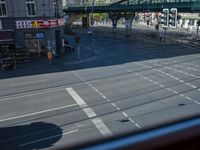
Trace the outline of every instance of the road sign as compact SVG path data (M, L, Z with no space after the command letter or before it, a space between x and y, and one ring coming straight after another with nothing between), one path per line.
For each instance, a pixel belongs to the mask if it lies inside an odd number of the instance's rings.
M173 8L170 10L169 19L169 23L171 28L176 28L177 26L177 8Z

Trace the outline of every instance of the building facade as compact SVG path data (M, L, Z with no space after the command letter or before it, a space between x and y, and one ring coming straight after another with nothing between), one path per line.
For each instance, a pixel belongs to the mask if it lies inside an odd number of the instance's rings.
M64 21L63 17L62 6L62 0L4 0L0 0L0 40L1 44L9 44L13 43L16 48L23 48L32 53L36 53L39 57L42 53L46 53L49 50L61 55L62 45L62 41Z

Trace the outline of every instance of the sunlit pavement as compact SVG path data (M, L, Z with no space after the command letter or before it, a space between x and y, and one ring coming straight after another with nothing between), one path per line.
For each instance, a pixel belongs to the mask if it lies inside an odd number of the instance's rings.
M0 134L0 143L2 149L40 149L53 148L65 145L70 145L79 142L83 142L131 131L144 129L148 127L176 119L200 113L200 52L192 48L174 44L155 44L137 40L116 39L101 37L95 37L95 52L91 59L81 59L85 61L70 63L66 63L67 56L62 60L62 64L59 64L60 69L56 70L39 72L25 76L22 73L19 77L2 78L0 81L0 129L2 134ZM81 54L81 58L91 54L91 39L86 35L81 35L81 41L80 46ZM85 54L85 49L88 49L88 54Z

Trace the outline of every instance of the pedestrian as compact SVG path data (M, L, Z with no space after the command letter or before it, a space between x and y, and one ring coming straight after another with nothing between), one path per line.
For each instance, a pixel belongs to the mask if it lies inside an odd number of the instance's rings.
M51 64L53 56L52 52L50 50L47 54L47 58L48 58L50 64Z

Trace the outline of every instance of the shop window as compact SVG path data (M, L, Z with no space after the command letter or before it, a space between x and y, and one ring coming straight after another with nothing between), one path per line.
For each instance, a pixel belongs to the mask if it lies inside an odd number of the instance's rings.
M30 16L35 16L36 14L35 0L26 0L26 1L27 15Z
M0 30L4 29L3 28L2 25L2 21L0 19Z
M0 0L0 17L7 16L6 2L5 0Z

